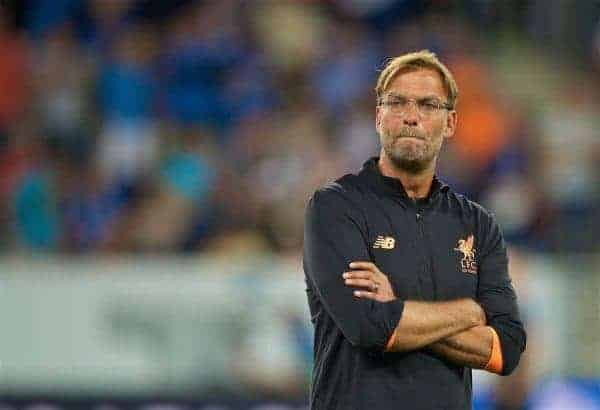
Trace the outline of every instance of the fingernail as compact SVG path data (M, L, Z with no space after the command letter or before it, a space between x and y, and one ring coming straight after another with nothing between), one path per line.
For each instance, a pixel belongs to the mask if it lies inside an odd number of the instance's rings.
M354 295L356 296L360 296L360 291L354 291Z
M356 264L353 262L348 265L351 267L351 268L355 266Z
M342 276L344 277L342 278L348 278L348 276L349 276L347 272L344 272Z

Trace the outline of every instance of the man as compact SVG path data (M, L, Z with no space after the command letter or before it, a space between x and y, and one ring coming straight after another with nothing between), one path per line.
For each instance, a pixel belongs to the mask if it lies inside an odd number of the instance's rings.
M308 205L305 226L304 261L308 300L315 329L313 381L311 391L311 410L353 409L471 409L471 369L483 369L506 376L514 370L525 347L526 336L519 315L515 295L507 269L507 256L504 241L494 217L479 205L454 192L435 176L436 162L444 139L452 137L457 123L457 87L449 70L429 51L421 51L394 58L380 74L377 85L376 127L381 141L380 157L369 159L358 174L349 174L315 192Z

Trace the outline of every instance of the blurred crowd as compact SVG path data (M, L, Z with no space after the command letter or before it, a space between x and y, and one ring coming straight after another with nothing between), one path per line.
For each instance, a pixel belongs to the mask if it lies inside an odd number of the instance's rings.
M556 27L539 17L549 13L543 1L463 1L456 7L452 1L381 0L269 1L28 0L0 10L0 251L43 251L73 253L106 252L272 251L291 254L301 248L304 205L316 186L356 169L380 149L374 127L375 100L373 90L377 75L388 57L423 48L436 52L455 74L459 88L459 127L455 138L444 148L439 175L452 186L495 211L510 242L543 252L598 251L600 220L600 108L598 11L575 29L585 46L567 50L556 47Z

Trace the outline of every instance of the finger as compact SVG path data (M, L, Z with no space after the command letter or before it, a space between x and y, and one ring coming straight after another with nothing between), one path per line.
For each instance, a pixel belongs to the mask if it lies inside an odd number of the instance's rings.
M378 296L376 293L368 291L360 290L355 290L354 292L354 296L360 298L365 299L378 300Z
M372 271L376 270L378 268L372 262L366 261L354 261L349 264L350 268L355 269L362 269Z
M374 283L372 280L368 279L346 279L345 282L346 285L351 286L362 287L367 288L373 290Z
M353 271L345 272L342 276L346 279L356 279L354 278L367 279L372 278L373 274L373 273L369 271L365 271L357 270L358 271Z
M361 269L373 272L374 273L381 274L381 272L375 264L371 262L363 261L360 261L356 262L351 262L349 266L353 269Z

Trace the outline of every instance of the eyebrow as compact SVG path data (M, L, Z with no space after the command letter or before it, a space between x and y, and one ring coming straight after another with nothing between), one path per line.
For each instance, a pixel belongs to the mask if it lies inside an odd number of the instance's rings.
M418 100L432 100L443 101L443 99L436 95L427 95L421 97L415 98ZM404 95L395 93L389 93L388 96L394 98L399 98L408 99L408 97Z

